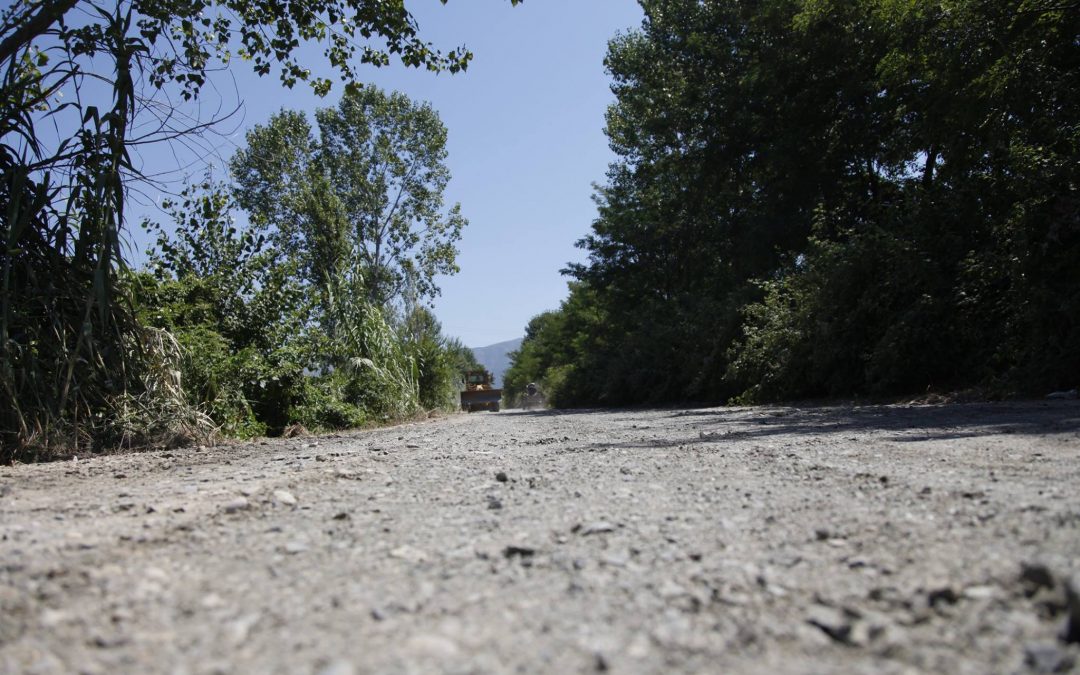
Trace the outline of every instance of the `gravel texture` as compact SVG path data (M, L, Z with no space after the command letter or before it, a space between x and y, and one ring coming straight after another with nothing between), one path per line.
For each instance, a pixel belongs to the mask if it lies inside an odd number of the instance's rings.
M1080 668L1080 404L1072 401L937 406L784 407L627 411L478 413L353 434L96 458L0 469L0 671L7 673L313 673L740 673L974 673L1075 672Z

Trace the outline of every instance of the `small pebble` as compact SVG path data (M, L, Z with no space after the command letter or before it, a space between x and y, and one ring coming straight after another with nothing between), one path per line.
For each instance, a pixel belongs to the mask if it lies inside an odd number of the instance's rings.
M247 498L241 496L233 499L223 505L223 508L226 513L234 513L242 510L246 510L249 506Z
M852 623L842 610L824 605L815 604L808 610L807 619L808 623L818 628L836 642L846 644L850 642L852 630Z
M388 553L392 557L414 563L418 563L426 561L428 557L424 551L408 545L403 545L392 550Z
M971 586L964 589L962 594L965 598L973 600L988 599L997 595L997 587L986 585L980 585L978 586Z
M295 506L297 503L297 498L291 493L285 490L276 490L273 494L275 500L279 503L288 506Z
M450 639L441 635L433 634L418 634L410 638L406 643L406 648L412 652L439 662L457 658L460 654L460 649L456 643Z
M614 532L616 528L615 524L605 521L596 521L591 523L582 525L583 524L576 525L572 530L572 532L585 536L589 535Z
M294 541L285 544L284 549L287 554L294 555L308 551L308 546L301 542Z
M335 659L317 671L317 675L355 675L356 671L355 667L349 662L342 659Z

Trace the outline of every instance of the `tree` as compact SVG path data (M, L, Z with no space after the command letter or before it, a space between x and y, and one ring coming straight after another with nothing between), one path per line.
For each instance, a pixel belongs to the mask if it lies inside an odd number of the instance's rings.
M1080 264L1080 231L1076 217L1080 143L1072 122L1079 113L1080 7L1055 3L926 2L877 2L866 24L841 21L843 3L821 3L805 11L806 29L816 31L824 24L839 24L848 34L877 33L876 100L893 118L876 163L882 170L872 201L857 193L823 206L815 217L814 234L797 263L780 271L763 302L747 307L746 337L736 345L732 373L753 393L769 398L795 391L827 393L920 391L977 385L998 393L1069 388L1080 369L1080 306L1077 276L1068 271ZM763 370L772 371L761 388L755 376Z
M370 303L384 308L408 294L421 298L437 296L436 275L457 272L455 245L466 222L457 204L444 210L443 194L451 175L446 167L446 129L429 104L415 104L404 95L368 87L346 93L337 107L317 110L318 135L316 139L302 112L283 111L248 133L248 146L236 153L230 165L237 183L238 200L256 222L275 227L282 237L306 251L308 278L331 304L335 277L351 291L361 291Z
M123 264L120 242L125 225L125 207L132 182L143 179L130 154L133 146L172 140L208 128L215 120L193 119L175 104L198 99L212 71L228 67L236 55L264 75L277 68L286 87L305 80L321 95L331 90L331 77L315 76L299 56L302 43L319 43L332 70L349 90L356 87L356 63L384 66L396 58L408 66L455 72L466 67L472 55L462 47L444 54L420 37L416 21L401 1L345 0L269 0L256 5L240 0L14 0L0 14L0 247L0 454L6 457L31 440L48 445L48 438L100 437L94 426L117 396L139 385L139 340L137 323L118 298L117 271Z
M511 365L504 378L505 397L512 402L518 401L529 383L538 383L550 403L559 406L572 406L592 403L621 404L625 399L618 395L618 384L608 380L615 371L611 366L619 360L610 350L609 319L602 302L593 289L579 282L570 282L569 296L557 310L542 313L532 318L526 328L525 336L519 349L511 353ZM649 364L638 364L644 370Z
M458 406L459 385L465 372L480 367L472 351L455 338L448 338L442 332L441 324L429 309L420 305L416 305L406 312L400 331L410 354L416 359L418 370L419 401L425 409L452 409Z
M265 125L258 125L247 132L247 147L238 151L232 159L232 167L236 182L234 190L239 205L248 211L252 223L274 242L276 250L294 261L307 288L313 289L326 332L333 336L335 309L343 296L364 294L362 270L352 264L351 235L339 199L314 161L315 148L310 125L302 112L282 110Z
M1080 115L1080 7L1050 2L775 0L753 3L705 3L692 0L641 0L646 15L641 29L612 40L606 61L616 99L608 113L606 130L617 158L597 192L598 217L580 245L590 257L567 271L581 283L554 323L587 316L589 307L605 318L587 333L591 349L557 352L539 370L565 374L563 388L596 403L725 399L743 393L749 400L821 395L884 394L981 385L1000 390L1070 388L1080 368L1080 281L1080 229L1076 220L1080 149L1074 123ZM522 347L523 364L542 350Z
M750 280L775 270L785 250L799 245L809 230L809 217L818 198L842 182L845 166L816 122L824 119L837 126L830 134L850 138L827 85L838 82L854 90L862 80L849 76L854 67L842 60L823 86L785 92L791 83L810 81L816 65L807 55L818 56L811 39L800 40L789 31L799 3L785 0L749 4L645 1L642 30L612 39L605 63L612 77L616 101L608 110L606 131L618 158L609 169L607 182L597 190L598 215L591 232L577 244L589 252L588 264L569 266L568 273L586 286L604 313L605 359L592 361L597 370L587 375L579 364L576 370L582 381L592 381L605 403L723 398L735 392L724 381L726 347L738 333L739 307L754 295Z

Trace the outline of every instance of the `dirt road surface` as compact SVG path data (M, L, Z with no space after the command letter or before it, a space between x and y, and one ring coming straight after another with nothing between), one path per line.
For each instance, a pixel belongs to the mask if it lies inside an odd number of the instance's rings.
M940 406L715 408L688 410L478 413L368 432L0 468L0 671L7 673L293 673L327 675L374 673L970 673L1063 672L1080 669L1080 585L1080 404L1066 401Z

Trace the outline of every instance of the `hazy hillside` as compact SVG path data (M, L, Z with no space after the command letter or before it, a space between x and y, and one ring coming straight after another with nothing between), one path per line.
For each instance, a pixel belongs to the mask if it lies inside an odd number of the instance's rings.
M477 360L488 370L494 374L496 386L502 386L503 376L510 366L509 353L520 348L523 338L501 342L483 347L473 347L472 350Z

